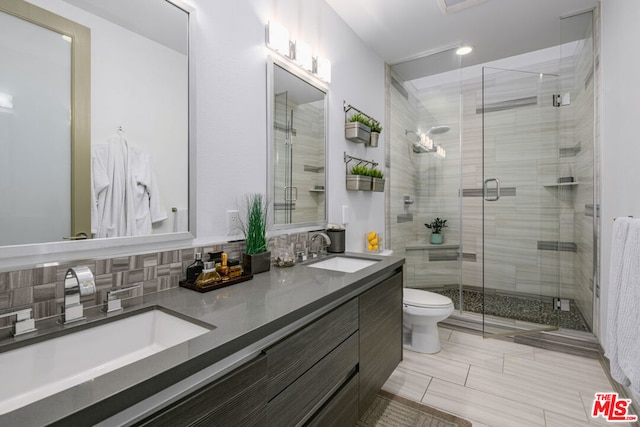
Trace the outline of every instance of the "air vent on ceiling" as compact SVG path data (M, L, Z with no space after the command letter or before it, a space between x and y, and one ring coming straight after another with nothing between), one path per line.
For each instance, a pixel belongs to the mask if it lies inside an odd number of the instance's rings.
M443 14L450 14L478 5L488 0L436 0Z

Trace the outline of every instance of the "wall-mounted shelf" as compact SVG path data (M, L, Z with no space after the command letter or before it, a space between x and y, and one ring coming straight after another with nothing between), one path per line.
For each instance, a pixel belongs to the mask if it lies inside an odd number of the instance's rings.
M367 146L377 147L379 133L375 132L371 132L371 128L365 124L360 122L350 122L348 114L352 109L366 118L370 122L374 122L379 125L379 121L343 100L343 106L345 114L345 139L358 143L363 143Z
M324 172L325 168L324 166L320 166L306 165L305 163L304 167L304 171L306 172L310 172L319 173Z
M574 187L578 185L580 183L576 182L569 182L565 183L560 183L546 184L542 185L546 188L568 187Z
M373 161L363 159L349 155L344 152L344 160L346 168L347 174L349 174L349 163L353 161L357 161L357 166L362 165L366 165L372 167L376 167L380 163Z
M346 186L347 190L365 191L384 192L384 178L376 178L366 175L355 175L350 173L349 164L354 161L358 163L355 166L365 165L372 168L374 168L380 163L348 155L345 151L344 155L344 159L346 171Z
M323 193L326 191L323 189L310 189L309 192L316 193Z

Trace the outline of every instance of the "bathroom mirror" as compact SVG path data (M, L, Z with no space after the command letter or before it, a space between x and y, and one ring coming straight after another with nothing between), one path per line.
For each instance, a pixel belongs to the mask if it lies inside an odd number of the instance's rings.
M293 64L273 56L269 58L267 66L268 110L267 126L269 143L268 152L268 194L271 210L270 219L272 229L283 229L326 226L326 150L328 90L326 85Z
M9 168L1 191L11 191L11 204L4 198L0 210L0 253L28 253L24 246L31 244L58 243L86 234L90 239L95 223L91 225L91 150L117 136L126 139L126 146L144 154L147 175L161 204L152 227L138 241L128 236L126 242L139 243L192 237L189 233L189 10L178 0L53 0L3 0L0 6L2 22L13 22L45 34L28 48L41 51L43 58L36 67L42 72L36 89L29 94L21 90L32 85L30 73L10 69L8 62L3 61L0 77L12 73L18 80L17 86L10 86L5 78L0 79L0 129L3 165ZM0 25L0 48L12 53L12 63L27 62L34 55L26 48L19 25ZM60 131L56 140L37 116L29 120L14 121L40 110L45 116L53 116L52 104L47 104L53 92L67 103L57 109L50 128ZM69 30L65 22L85 28L90 35L84 40ZM34 160L36 153L56 147L56 154ZM62 70L55 73L59 81L71 81L64 86L51 77L53 64ZM46 187L52 176L59 176L59 183ZM53 54L50 44L60 45L60 53ZM85 246L87 242L66 242ZM78 221L84 222L79 228L73 224ZM39 254L48 247L40 245ZM85 51L78 50L78 45L86 47ZM43 193L34 197L37 188ZM127 234L111 234L118 238Z

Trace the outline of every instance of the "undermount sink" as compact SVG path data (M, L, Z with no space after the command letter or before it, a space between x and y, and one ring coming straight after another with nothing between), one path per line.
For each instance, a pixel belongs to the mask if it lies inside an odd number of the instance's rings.
M4 385L0 390L0 414L6 413L54 394L189 340L210 331L214 326L208 328L181 318L159 309L154 309L103 323L12 350L0 353L0 376Z
M315 262L308 265L309 267L342 272L349 273L353 273L370 266L378 262L378 260L365 259L359 258L340 256L335 256L322 261Z

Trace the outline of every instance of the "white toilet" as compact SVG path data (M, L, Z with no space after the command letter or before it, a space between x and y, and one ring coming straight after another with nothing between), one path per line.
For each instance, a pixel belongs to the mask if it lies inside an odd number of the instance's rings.
M410 334L410 343L405 341L405 347L418 352L425 353L436 353L440 351L440 344L437 323L449 317L454 312L454 305L451 299L445 296L435 293L419 289L407 288L403 288L403 325Z

